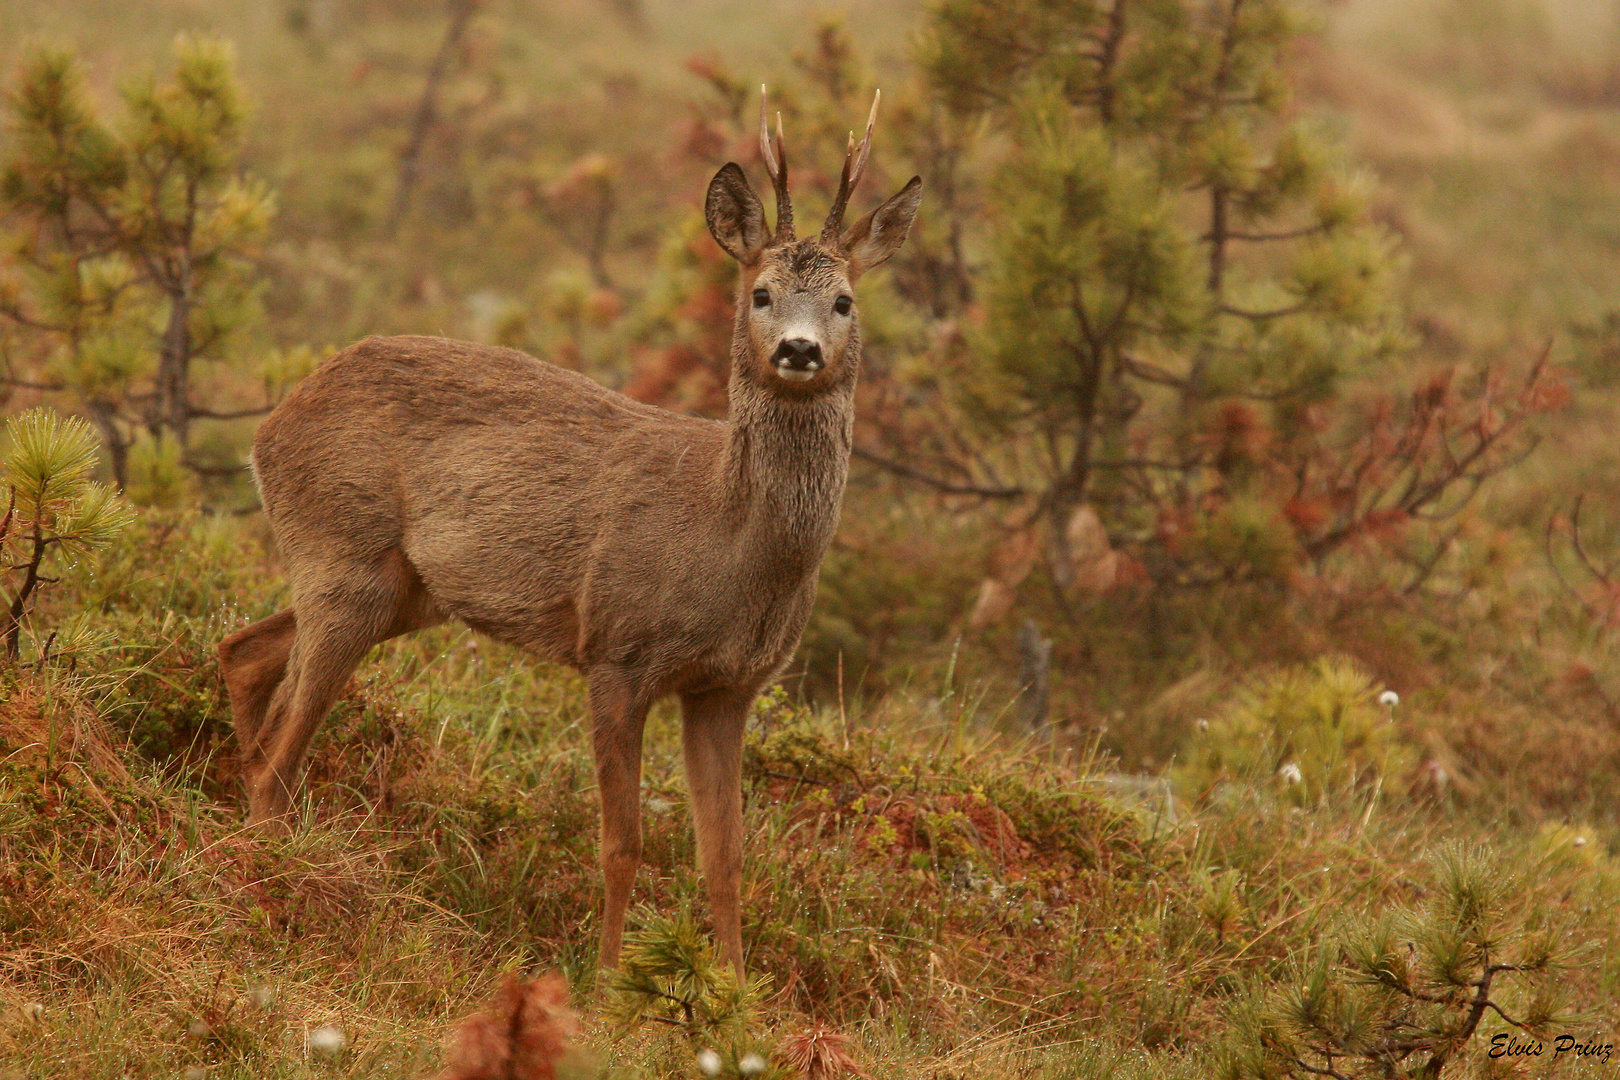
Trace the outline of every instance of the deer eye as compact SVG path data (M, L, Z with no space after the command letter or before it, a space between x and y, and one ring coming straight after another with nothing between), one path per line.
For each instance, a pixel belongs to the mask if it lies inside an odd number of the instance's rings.
M844 295L837 298L834 304L834 309L838 315L848 315L851 311L853 302L851 297Z
M770 294L766 289L761 288L753 290L752 296L753 306L756 308L763 308L769 306L771 301Z

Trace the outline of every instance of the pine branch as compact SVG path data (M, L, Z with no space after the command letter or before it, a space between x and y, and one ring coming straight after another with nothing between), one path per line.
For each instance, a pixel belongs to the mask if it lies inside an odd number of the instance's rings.
M249 469L248 464L243 464L227 466L203 464L188 458L181 461L182 465L193 472L203 476L218 476L225 477L237 475Z
M1223 314L1257 322L1264 322L1307 311L1309 306L1305 301L1294 304L1266 311L1255 311L1243 309L1229 304L1220 304L1216 310Z
M1119 365L1125 372L1143 380L1178 389L1185 389L1189 385L1187 379L1176 375L1148 362L1139 360L1123 354L1118 359Z
M191 416L200 418L219 420L231 420L264 415L274 410L277 403L267 403L265 405L237 410L220 411L207 409L192 405L188 406Z
M1298 239L1318 234L1327 230L1324 224L1318 223L1313 225L1300 227L1295 229L1270 232L1248 232L1227 230L1224 235L1227 240L1265 243ZM1206 241L1212 238L1207 234L1202 238Z
M1027 494L1027 490L1020 487L996 487L954 482L936 477L857 446L851 449L852 455L879 467L898 476L925 484L945 494L969 495L989 499L1017 499Z
M56 383L39 383L6 375L0 375L0 383L11 386L45 392L62 392L69 388L64 384Z

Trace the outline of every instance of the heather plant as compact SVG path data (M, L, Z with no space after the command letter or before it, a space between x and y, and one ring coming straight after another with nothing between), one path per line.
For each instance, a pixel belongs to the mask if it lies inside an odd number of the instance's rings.
M578 1032L578 1016L567 1008L568 988L565 981L554 974L528 980L508 974L484 1009L460 1021L447 1051L447 1065L436 1080L570 1080L590 1074L587 1064L569 1053Z

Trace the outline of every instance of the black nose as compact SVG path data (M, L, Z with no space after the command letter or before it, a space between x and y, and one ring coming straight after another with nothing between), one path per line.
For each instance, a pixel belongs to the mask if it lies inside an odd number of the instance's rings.
M772 361L776 366L797 370L817 370L822 364L821 348L818 343L801 338L783 340L778 346L773 354Z

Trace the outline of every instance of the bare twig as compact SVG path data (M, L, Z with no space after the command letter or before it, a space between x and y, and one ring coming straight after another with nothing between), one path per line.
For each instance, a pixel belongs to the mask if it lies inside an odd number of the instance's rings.
M451 0L449 21L438 51L430 65L422 93L416 109L410 134L400 154L396 193L388 224L390 231L396 228L408 209L420 176L421 157L429 134L437 121L441 88L450 71L451 59L465 34L468 25L478 6L478 0Z
M190 406L190 412L193 417L218 420L231 420L264 415L273 410L277 403L268 403L260 406L235 410L220 411L201 408L194 405Z
M960 483L939 478L857 446L852 449L852 455L899 476L925 484L943 493L974 496L990 499L1013 499L1023 497L1028 492L1022 487L994 486Z

